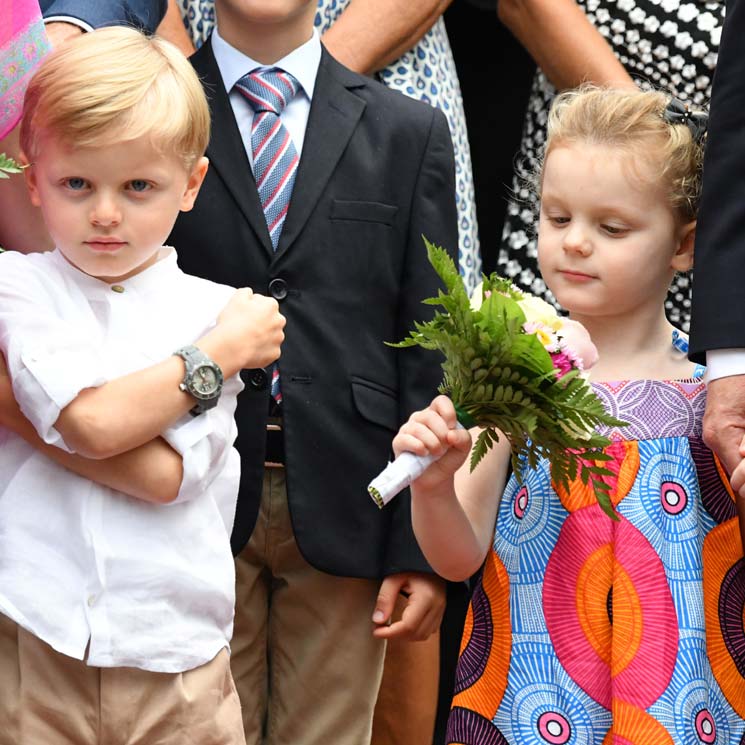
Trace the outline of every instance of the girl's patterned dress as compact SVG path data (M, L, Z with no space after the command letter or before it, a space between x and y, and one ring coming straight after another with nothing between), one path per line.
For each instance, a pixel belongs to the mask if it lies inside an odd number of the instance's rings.
M413 49L379 73L380 80L392 89L441 109L447 118L454 146L456 175L456 195L459 225L459 268L470 293L480 280L481 262L478 239L472 170L462 99L456 70L444 23L441 17L430 31L423 37ZM180 0L185 22L194 42L198 47L207 37L215 24L214 0ZM315 24L321 34L337 19L351 0L319 0Z
M548 465L525 471L522 484L511 478L500 505L494 542L468 610L446 742L468 745L745 745L745 569L733 497L720 466L700 438L706 387L694 379L680 382L647 380L593 385L612 415L629 423L624 429L610 432L611 497L621 519L615 523L602 512L593 495L578 479L566 489L552 483Z
M644 87L661 89L698 106L708 105L725 11L725 0L576 0L593 24L606 39L631 76ZM517 160L517 170L513 184L513 198L509 201L498 259L498 270L521 287L554 302L538 271L535 233L538 219L538 198L526 184L525 176L532 171L545 143L547 114L556 91L540 70L535 77L524 122L522 142ZM665 306L671 323L687 330L690 316L690 274L682 274L675 278Z

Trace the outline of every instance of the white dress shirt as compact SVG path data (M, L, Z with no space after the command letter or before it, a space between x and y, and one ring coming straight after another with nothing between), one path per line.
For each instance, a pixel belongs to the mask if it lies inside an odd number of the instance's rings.
M171 673L192 669L212 659L230 641L234 602L234 566L229 545L239 481L239 457L232 445L237 434L233 416L241 382L236 376L227 380L217 407L199 416L186 415L161 434L183 458L184 474L177 500L167 505L150 504L91 482L59 466L11 432L0 428L0 611L62 653L100 667L126 666ZM55 425L59 412L83 390L167 359L178 347L194 342L208 330L235 290L182 273L172 249L164 249L161 260L134 277L111 285L78 271L58 251L26 255L10 252L0 255L0 347L6 357L17 402L44 441L69 451Z
M322 53L320 38L315 30L309 40L273 65L265 65L247 56L226 42L219 34L219 29L215 28L212 35L212 49L239 128L250 164L253 168L253 157L251 149L251 131L254 115L254 111L247 99L234 86L239 79L257 68L278 67L293 75L300 85L298 92L281 113L280 118L290 135L299 157L301 155L315 83Z
M706 353L706 362L707 366L706 379L707 382L720 378L745 374L745 349L737 348L723 349L708 350Z

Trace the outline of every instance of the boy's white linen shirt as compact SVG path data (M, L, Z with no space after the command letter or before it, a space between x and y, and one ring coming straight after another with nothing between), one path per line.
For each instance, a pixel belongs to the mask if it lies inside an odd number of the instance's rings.
M161 434L183 458L184 474L178 497L171 505L153 505L98 485L55 464L11 432L0 428L0 611L62 653L83 660L95 667L129 666L170 673L192 669L212 659L228 643L232 633L234 598L234 566L229 543L238 489L240 462L233 445L237 432L233 417L237 395L243 387L238 376L227 379L218 406L198 417L186 415ZM20 407L45 441L69 451L54 425L61 410L83 390L159 362L183 345L193 343L211 327L235 290L185 274L177 267L175 252L170 253L140 274L118 283L123 292L72 267L58 251L26 255L10 253L0 255L0 341Z

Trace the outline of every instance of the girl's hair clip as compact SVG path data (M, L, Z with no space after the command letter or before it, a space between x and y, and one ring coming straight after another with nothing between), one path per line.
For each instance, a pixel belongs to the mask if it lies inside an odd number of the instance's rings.
M688 104L673 96L669 102L663 113L663 117L668 124L673 125L686 125L689 129L694 140L699 145L703 144L706 136L708 125L708 113L700 110L697 111L691 110Z

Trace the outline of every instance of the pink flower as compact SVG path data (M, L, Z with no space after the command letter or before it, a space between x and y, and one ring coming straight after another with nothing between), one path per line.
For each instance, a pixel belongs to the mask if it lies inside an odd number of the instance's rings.
M559 379L572 370L575 366L572 360L566 352L562 351L550 354L555 369L556 369Z
M583 325L576 321L568 319L563 319L562 326L558 333L562 338L564 342L564 352L570 359L574 361L579 369L588 370L598 361L598 352L587 331Z

